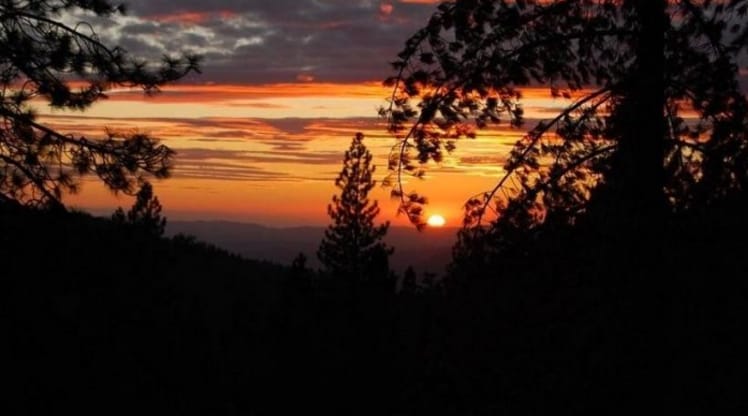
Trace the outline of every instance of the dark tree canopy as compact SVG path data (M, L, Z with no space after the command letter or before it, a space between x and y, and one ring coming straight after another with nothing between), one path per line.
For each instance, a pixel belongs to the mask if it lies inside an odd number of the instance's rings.
M164 235L167 219L161 216L162 207L157 197L154 195L152 185L148 182L144 182L140 188L136 195L136 200L130 210L126 214L122 208L118 208L112 216L112 220L121 224L128 224L148 234L156 236L160 236Z
M0 199L13 200L33 206L61 206L63 194L78 191L81 176L95 174L113 191L131 192L145 173L165 178L169 173L174 152L145 134L121 134L110 131L101 139L63 134L37 121L30 101L41 99L53 108L83 110L106 96L106 91L114 87L142 88L146 94L156 93L162 85L179 79L193 71L198 71L197 58L193 56L164 57L160 64L153 64L131 56L120 47L105 45L86 21L69 27L60 18L67 13L83 10L101 16L117 16L125 10L107 0L33 0L33 1L0 1L0 82L2 86L0 112L3 123L0 129Z
M439 161L454 148L458 139L475 137L476 128L502 123L523 126L522 87L546 86L550 96L569 99L570 104L553 119L539 121L513 148L495 188L469 200L466 206L465 226L479 225L487 214L526 229L553 219L570 225L588 210L594 195L607 194L620 211L652 222L663 213L697 209L748 186L748 104L738 82L739 64L748 47L748 1L640 0L593 0L517 1L468 0L442 2L425 27L409 39L393 65L397 73L386 82L394 87L390 106L380 111L390 119L390 129L398 138L389 167L394 183L393 195L401 198L401 209L418 223L423 198L402 188L402 174L422 175L422 162Z
M372 156L363 142L364 136L359 132L353 139L350 147L345 153L343 168L335 182L341 193L332 197L332 202L328 207L328 214L333 221L328 227L317 254L327 272L332 276L364 280L379 277L389 277L388 257L394 252L382 240L388 231L389 223L376 225L375 220L380 211L377 201L369 201L368 194L376 184L372 177L376 167L371 164Z

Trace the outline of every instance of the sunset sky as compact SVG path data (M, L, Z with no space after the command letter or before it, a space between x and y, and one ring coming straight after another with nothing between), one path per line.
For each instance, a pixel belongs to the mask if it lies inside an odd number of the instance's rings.
M392 74L389 65L410 34L425 24L436 2L427 0L271 0L129 0L127 16L107 20L87 16L65 17L71 25L85 19L108 44L122 46L134 55L153 59L179 50L203 55L202 75L194 75L148 99L136 91L111 91L108 98L83 113L63 112L39 108L45 121L66 132L102 135L104 127L150 133L178 152L173 178L153 183L169 219L228 219L272 225L320 225L328 222L326 206L336 191L333 182L340 169L343 154L356 131L365 133L365 143L375 156L378 180L386 174L386 159L393 142L376 112L390 92L380 81ZM464 200L493 186L501 172L500 166L510 147L523 132L514 129L483 132L477 140L462 142L457 151L440 166L431 166L426 180L409 182L408 188L429 196L428 214L443 214L448 225L459 226ZM86 181L81 194L65 198L68 205L107 215L119 205L129 207L133 201L126 196L115 197L94 181ZM540 118L565 103L551 99L547 90L526 91L525 106L528 118ZM370 195L382 205L381 219L404 225L405 218L396 218L396 204L389 199L389 190L378 188Z

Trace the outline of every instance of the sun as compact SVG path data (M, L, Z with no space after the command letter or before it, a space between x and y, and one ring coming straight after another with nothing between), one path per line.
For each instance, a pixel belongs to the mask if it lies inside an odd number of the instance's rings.
M444 226L446 222L444 217L440 215L436 214L430 216L427 221L427 224L432 227L442 227Z

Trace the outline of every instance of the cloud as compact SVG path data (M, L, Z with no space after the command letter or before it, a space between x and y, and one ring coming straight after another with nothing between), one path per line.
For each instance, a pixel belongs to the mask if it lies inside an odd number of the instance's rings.
M289 167L296 165L320 167L339 164L341 159L340 152L308 152L301 146L293 146L286 142L286 148L275 146L274 150L264 151L243 151L220 149L192 148L178 150L176 160L175 177L202 179L234 180L268 182L279 181L289 182L314 180L327 181L331 179L324 169L319 168L309 169L293 169Z
M384 99L390 95L391 89L378 82L365 82L354 84L345 84L310 82L298 83L266 84L247 85L235 84L220 84L212 83L196 85L185 84L171 85L163 87L159 94L147 98L147 101L159 103L196 103L225 102L233 106L242 106L258 108L280 108L278 102L272 103L262 100L282 98L321 97L369 98L380 100L384 103ZM131 101L144 102L144 97L142 89L133 88L128 90L123 88L106 92L110 99L118 101Z
M198 78L204 82L234 83L247 84L283 82L333 81L357 82L383 79L390 75L388 64L397 54L408 37L426 23L435 6L433 2L415 1L339 0L272 0L215 0L208 2L201 0L130 0L128 16L100 19L89 16L76 16L70 21L91 20L98 34L109 43L123 46L134 55L157 59L165 53L171 54L181 50L204 55L204 75Z
M504 165L507 159L507 155L494 156L488 155L480 155L476 156L462 156L458 158L461 164L467 167L477 166L491 166L500 167Z
M367 134L367 143L378 159L385 159L392 139L385 135L378 119L306 119L298 118L276 119L208 118L120 118L88 117L75 114L71 115L45 115L42 120L52 128L76 137L85 136L92 138L102 137L105 126L116 131L149 133L176 151L174 176L182 178L269 182L280 181L332 181L340 165L345 150L356 132L363 131Z
M236 165L236 164L213 162L209 164L198 163L198 164L181 163L175 171L173 177L183 179L208 179L226 181L289 182L297 181L303 178L296 178L281 172L274 172L247 166Z

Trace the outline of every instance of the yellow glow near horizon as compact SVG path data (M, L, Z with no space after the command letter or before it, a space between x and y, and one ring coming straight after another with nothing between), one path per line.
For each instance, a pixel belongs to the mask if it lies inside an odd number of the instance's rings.
M436 214L434 214L429 217L427 221L428 226L433 227L443 227L446 223L446 221L444 217L440 215Z
M385 121L376 117L376 107L385 103L390 91L379 84L304 84L265 85L178 85L167 88L154 98L129 90L117 91L85 112L54 111L40 101L36 104L40 120L61 132L75 136L102 137L106 128L117 131L146 133L158 138L176 152L173 175L168 181L154 181L154 188L167 216L174 219L226 219L282 226L321 225L330 222L325 209L337 190L334 184L345 151L355 133L364 132L366 145L374 157L372 163L378 166L375 179L381 183L388 174L387 167L395 138L388 133ZM457 150L439 163L429 163L424 182L403 177L405 189L428 196L432 203L427 209L442 218L460 218L465 200L493 187L502 174L505 158L526 130L501 125L478 131L478 139L460 141ZM64 203L77 208L107 214L119 206L126 208L132 204L132 197L112 195L96 178L90 176L84 181L81 193L65 196ZM526 117L548 118L565 101L549 99L548 90L528 89L525 93ZM398 226L409 226L408 217L397 215L398 203L390 197L391 189L377 186L369 197L380 202L382 219ZM447 225L434 217L429 225L436 227Z

